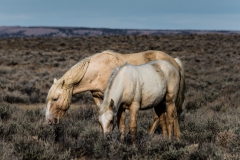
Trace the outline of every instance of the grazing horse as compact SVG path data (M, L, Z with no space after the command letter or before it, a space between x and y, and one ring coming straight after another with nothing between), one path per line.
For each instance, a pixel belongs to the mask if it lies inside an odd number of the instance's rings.
M124 65L115 69L111 76L109 80L108 85L104 94L104 99L102 104L99 110L99 122L104 134L108 133L113 129L115 116L116 114L117 118L117 123L121 133L120 139L124 139L125 127L125 121L126 117L125 112L126 108L130 113L130 120L129 122L130 132L133 142L135 139L137 130L137 126L138 110L146 110L151 108L155 108L156 114L160 120L164 117L166 124L167 131L167 135L170 139L172 137L173 127L176 138L179 138L180 134L179 126L178 121L176 104L177 100L180 96L179 93L181 93L180 80L180 74L178 70L172 65L168 62L164 60L159 60L157 61L152 61L146 64L135 66L127 63ZM162 109L165 110L165 113L159 113L157 112ZM162 105L163 102L166 105ZM179 63L181 61L178 59Z
M182 89L180 95L184 95L184 71L175 60L175 59L163 52L150 50L144 52L128 54L122 54L111 51L104 51L101 53L95 54L82 60L69 69L59 80L55 79L53 84L49 90L47 98L46 121L50 124L57 124L66 111L69 109L71 101L72 95L83 92L88 91L92 92L93 99L98 108L102 104L103 96L105 90L107 86L107 83L114 69L126 63L127 62L131 64L136 65L144 64L150 61L155 60L165 60L172 64L179 72L181 76L180 85ZM154 117L154 122L149 131L151 133L153 133L156 127L159 122L157 114ZM184 96L183 96L177 100L179 100L177 108L180 112L182 108L182 104L184 100ZM161 128L166 128L165 123L160 121Z

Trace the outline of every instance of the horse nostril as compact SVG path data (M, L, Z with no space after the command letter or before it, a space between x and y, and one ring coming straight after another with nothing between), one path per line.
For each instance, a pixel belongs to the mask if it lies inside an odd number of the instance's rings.
M48 120L48 124L51 125L52 125L52 121L49 119Z
M53 124L58 124L59 122L57 118L54 118L53 120Z

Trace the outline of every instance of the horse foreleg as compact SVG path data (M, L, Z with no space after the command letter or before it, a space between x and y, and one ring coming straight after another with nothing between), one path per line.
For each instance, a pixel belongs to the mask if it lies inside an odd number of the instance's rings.
M149 134L150 134L154 133L155 129L156 129L159 123L159 118L156 112L154 112L154 120L149 130Z
M132 103L129 110L130 110L130 125L129 123L131 137L133 144L135 147L136 141L137 127L137 123L138 111L140 107L139 103L135 102L136 103Z
M102 98L98 97L94 97L93 95L93 99L98 109L99 109L99 108L103 101Z
M125 109L121 108L120 108L117 114L117 119L118 127L120 131L120 139L121 141L124 140L125 134L125 122L126 116Z
M166 121L166 112L163 113L162 112L159 118L159 122L161 126L162 130L164 136L167 136L168 135L168 131Z
M93 99L97 107L98 110L100 106L101 105L103 100L100 95L100 93L96 92L92 92ZM103 132L102 126L99 124L100 131Z

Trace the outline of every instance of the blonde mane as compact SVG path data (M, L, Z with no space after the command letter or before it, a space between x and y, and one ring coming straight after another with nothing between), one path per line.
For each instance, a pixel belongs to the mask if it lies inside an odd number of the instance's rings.
M69 69L60 79L60 82L62 79L62 81L64 80L65 82L63 88L68 89L68 88L72 88L75 84L79 83L80 81L83 77L84 76L87 69L90 61L90 57L86 58L76 64Z
M74 85L80 82L84 75L87 69L91 59L92 58L95 56L97 56L99 54L108 54L113 56L119 59L118 57L118 53L115 52L110 50L107 50L100 53L96 54L95 54L82 60L69 69L60 79L65 81L64 88L70 88Z
M95 54L82 60L70 68L60 79L65 81L63 88L68 89L68 88L72 88L75 84L79 83L83 77L87 69L91 59L92 58L100 54L108 54L113 56L119 59L118 57L118 53L115 52L110 50L107 50L100 53Z
M57 88L59 88L59 87L63 89L62 93L63 99L63 103L62 101L63 106L67 106L70 105L71 100L72 96L73 86L78 83L80 82L83 77L84 76L89 64L91 57L88 57L84 59L76 64L67 71L58 81L53 84L49 91L47 98L47 100L52 99Z

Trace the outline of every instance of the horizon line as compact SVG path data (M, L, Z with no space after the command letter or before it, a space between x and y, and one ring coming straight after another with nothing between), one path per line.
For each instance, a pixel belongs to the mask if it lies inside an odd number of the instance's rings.
M221 31L219 32L223 31L236 32L240 32L240 30L223 29L145 29L129 28L116 28L100 27L91 27L75 26L37 26L39 25L33 26L35 25L31 26L26 26L14 25L10 26L6 25L0 25L0 29L2 27L10 27L8 28L12 27L27 28L69 28L74 29L74 28L91 29L102 29L119 30L137 30L142 31L140 30L144 31L142 30L151 31L217 31L215 32Z

